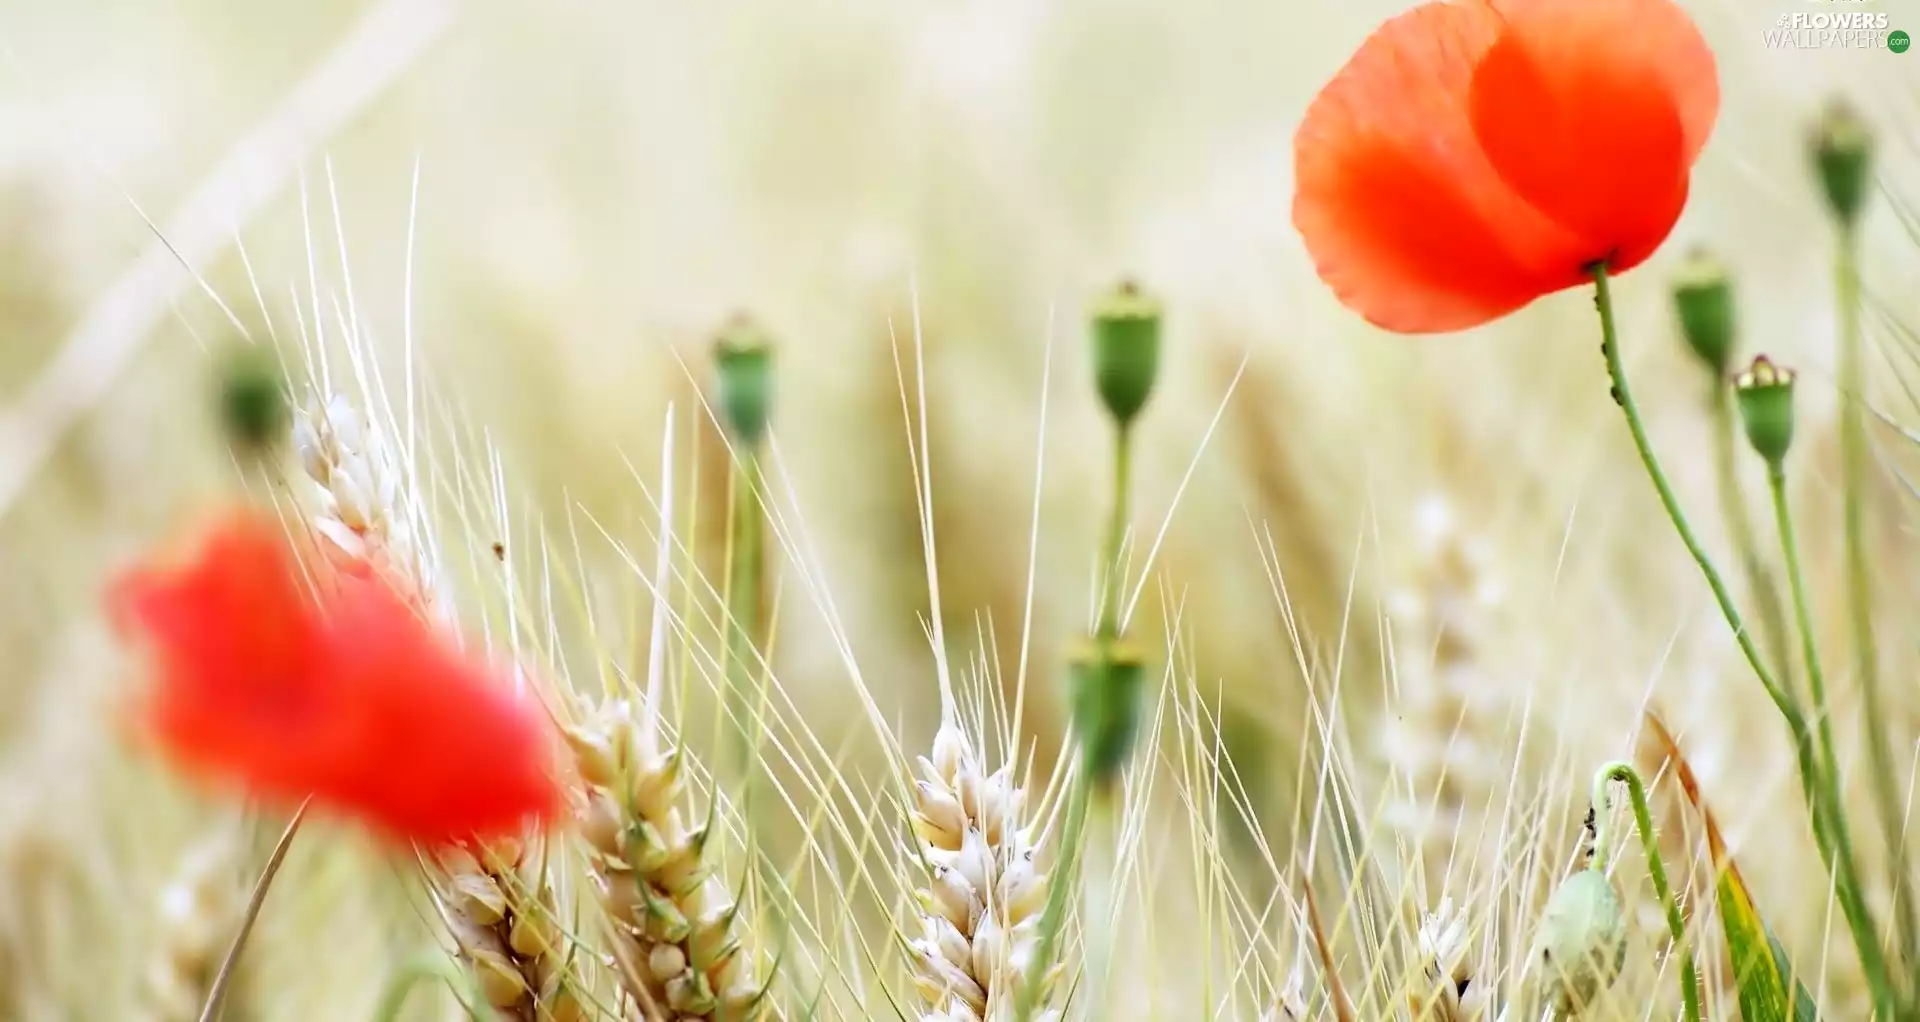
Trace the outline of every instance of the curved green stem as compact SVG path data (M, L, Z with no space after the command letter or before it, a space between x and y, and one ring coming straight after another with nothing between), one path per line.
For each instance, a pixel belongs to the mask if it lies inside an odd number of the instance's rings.
M1633 811L1655 892L1664 909L1676 952L1679 956L1685 1018L1691 1022L1702 1022L1697 969L1687 938L1685 922L1671 888L1656 838L1644 782L1634 767L1622 760L1603 765L1593 780L1592 799L1595 812L1595 849L1590 868L1604 873L1611 842L1612 803L1609 794L1610 782L1621 781L1628 787Z
M1702 572L1746 660L1790 728L1816 840L1837 887L1857 889L1857 875L1847 868L1844 860L1836 861L1829 831L1839 811L1819 790L1820 771L1814 757L1814 742L1804 712L1793 695L1779 684L1747 629L1723 579L1691 527L1652 448L1625 374L1618 344L1608 273L1603 263L1592 268L1596 283L1596 303L1602 328L1602 349L1617 404L1621 407L1637 451L1676 532ZM1846 913L1862 963L1884 1018L1894 1017L1885 958L1872 934L1871 922L1849 909Z
M1873 624L1872 574L1864 521L1864 492L1867 463L1864 391L1857 233L1850 225L1841 229L1835 268L1840 340L1839 383L1842 394L1840 433L1844 503L1844 534L1856 676L1861 691L1865 733L1875 804L1883 834L1893 858L1893 887L1903 949L1909 961L1920 956L1920 915L1915 906L1894 757L1883 724L1876 643Z
M1786 492L1784 465L1776 463L1769 466L1768 476L1777 529L1780 537L1813 705L1822 771L1820 799L1828 808L1828 823L1833 849L1829 868L1837 861L1836 891L1864 964L1881 956L1878 938L1859 886L1857 861L1847 820L1840 803L1840 776L1831 722L1831 714L1791 511ZM1876 1000L1893 997L1883 965L1875 989ZM1874 970L1868 966L1869 982L1874 983Z
M1691 527L1653 451L1625 375L1619 349L1608 274L1604 265L1595 267L1596 301L1603 332L1602 348L1616 401L1622 410L1640 458L1677 533L1702 572L1747 661L1779 711L1797 731L1805 728L1804 717L1791 694L1779 684L1753 639L1718 570Z
M477 978L470 970L460 968L455 961L443 952L435 950L419 953L408 959L390 976L383 988L372 1022L395 1022L415 986L423 981L439 979L461 995L462 1006L474 1022L497 1022L498 1016L484 997Z

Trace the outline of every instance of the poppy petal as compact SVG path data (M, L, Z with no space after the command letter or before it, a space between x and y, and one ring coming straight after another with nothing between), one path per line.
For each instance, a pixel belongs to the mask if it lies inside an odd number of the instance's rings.
M543 712L533 700L519 697L481 662L462 656L416 616L403 594L374 577L345 582L329 609L328 625L336 655L330 671L348 694L341 702L352 709L337 720L323 757L332 768L325 782L329 794L356 807L364 819L390 832L427 842L477 836L483 839L514 832L530 820L550 819L557 810L556 766Z
M182 766L241 785L254 797L289 802L311 795L322 805L357 818L392 838L434 844L498 836L556 816L560 797L545 716L533 702L516 698L481 659L469 656L420 618L409 598L381 572L336 564L319 566L321 577L310 581L294 548L271 519L241 513L217 523L184 567L136 571L111 594L118 617L152 643L157 678L143 708L154 737Z
M1665 239L1685 203L1691 163L1718 107L1711 57L1689 19L1667 0L1509 0L1498 7L1504 24L1474 73L1470 104L1474 131L1491 163L1523 199L1567 229L1590 240L1587 261L1609 257L1617 270L1639 263ZM1707 87L1698 82L1703 57Z
M1310 106L1296 137L1294 220L1320 273L1342 302L1376 325L1401 332L1420 333L1465 329L1512 311L1541 294L1578 282L1578 254L1587 242L1523 203L1488 161L1474 133L1470 110L1476 64L1497 43L1502 19L1485 4L1429 3L1392 19L1374 33Z

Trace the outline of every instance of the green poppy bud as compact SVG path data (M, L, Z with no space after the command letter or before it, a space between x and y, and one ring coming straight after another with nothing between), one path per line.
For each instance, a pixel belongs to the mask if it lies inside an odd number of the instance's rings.
M1795 375L1791 370L1776 366L1763 355L1755 358L1750 367L1734 378L1737 405L1750 445L1771 466L1779 466L1790 448L1794 429L1792 392Z
M1161 309L1159 303L1143 293L1133 281L1123 282L1095 306L1091 322L1096 382L1103 403L1120 427L1125 428L1143 408L1151 393L1157 373L1161 328Z
M1830 209L1841 224L1851 227L1864 206L1870 184L1873 141L1869 129L1862 119L1846 104L1837 101L1829 106L1816 127L1812 147L1815 166Z
M1688 257L1674 281L1672 291L1674 306L1684 340L1693 352L1716 378L1724 377L1729 370L1734 347L1735 313L1731 287L1724 267L1707 252L1695 249Z
M272 348L258 345L247 345L230 352L221 364L218 386L219 415L222 429L236 447L255 453L266 452L289 436L290 424L285 381L280 361Z
M1118 779L1138 734L1144 667L1138 656L1122 644L1102 641L1071 661L1070 670L1073 727L1080 746L1087 776L1096 787L1104 787Z
M1560 1017L1592 1004L1613 983L1625 960L1627 932L1623 908L1610 880L1601 871L1585 869L1567 878L1548 901L1536 939L1532 965L1542 998Z
M750 320L742 316L734 319L715 342L714 353L719 389L719 403L723 426L732 440L750 449L757 448L764 437L771 413L773 394L772 350L768 337Z

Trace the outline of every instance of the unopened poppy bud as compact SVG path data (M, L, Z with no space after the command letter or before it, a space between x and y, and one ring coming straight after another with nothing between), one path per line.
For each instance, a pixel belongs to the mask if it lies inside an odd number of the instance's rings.
M1536 941L1533 965L1546 1003L1561 1017L1591 1004L1611 985L1623 965L1626 948L1626 920L1618 897L1610 881L1600 870L1584 869L1571 876L1560 885L1547 904Z
M267 451L289 435L287 399L282 367L276 354L271 348L249 344L230 353L222 364L219 381L219 409L222 429L236 447L255 453Z
M724 427L733 440L750 448L756 448L764 436L770 419L773 396L772 351L768 337L750 320L742 316L734 319L721 334L713 348L719 387L719 401Z
M1695 250L1688 257L1673 283L1673 301L1682 334L1688 346L1716 378L1724 377L1729 370L1734 347L1735 313L1731 287L1725 270L1721 263L1703 250Z
M1072 719L1088 778L1097 786L1105 786L1116 780L1129 755L1138 733L1143 672L1141 660L1130 650L1111 642L1101 642L1074 659L1069 668L1072 691Z
M1734 384L1738 409L1751 446L1771 466L1779 466L1790 448L1794 427L1792 393L1795 374L1789 369L1776 366L1762 354L1755 358L1749 368L1735 377Z
M1836 101L1827 108L1814 132L1812 149L1816 168L1830 209L1841 224L1851 226L1864 206L1871 179L1872 137L1865 122L1845 103Z
M1157 373L1162 311L1158 302L1143 293L1133 281L1122 282L1095 306L1091 320L1096 382L1102 401L1119 426L1126 427L1143 408L1152 391Z

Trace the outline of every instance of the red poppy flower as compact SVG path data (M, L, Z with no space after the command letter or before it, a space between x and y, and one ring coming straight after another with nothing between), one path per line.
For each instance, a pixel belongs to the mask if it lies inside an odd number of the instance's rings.
M1545 294L1588 281L1597 262L1621 272L1643 261L1667 237L1686 200L1691 168L1709 135L1719 108L1714 58L1688 16L1669 0L1465 0L1426 3L1389 21L1373 34L1312 103L1296 135L1294 219L1320 274L1344 304L1379 326L1408 334L1459 330L1497 318Z
M144 721L165 751L190 768L242 784L255 797L291 803L308 796L397 839L434 845L500 836L553 816L560 804L547 721L537 705L516 695L486 665L461 653L431 627L381 575L318 559L311 578L275 522L241 513L217 523L185 566L137 571L121 581L113 600L125 623L146 635L154 647L157 682L144 705Z

